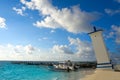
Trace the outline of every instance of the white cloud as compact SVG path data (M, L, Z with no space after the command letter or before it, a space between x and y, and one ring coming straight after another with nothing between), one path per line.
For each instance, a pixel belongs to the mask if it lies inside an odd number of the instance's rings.
M109 14L110 15L120 14L120 8L115 10L111 9L106 9L108 8L104 9L105 13ZM120 3L120 0L113 0L115 1L119 3Z
M0 18L0 28L6 28L6 22L5 24L6 19L1 17Z
M91 52L91 46L86 43L82 42L84 43L81 42L83 45L80 44L80 45L77 46L75 47L76 51L73 50L72 47L77 44L74 43L69 45L54 45L51 49L45 50L47 49L43 49L36 47L32 46L31 44L25 45L14 45L10 44L6 45L0 45L0 60L31 60L46 61L57 61L72 60L78 60L76 61L84 60L82 61L91 60L95 60L94 56ZM74 40L76 42L77 39L69 38L70 39ZM81 47L79 46L82 45L81 46ZM84 48L86 49L83 49ZM80 50L81 49L81 52Z
M45 40L49 39L46 37L41 38L44 40Z
M24 49L22 45L16 45L14 48L14 52L17 53L24 53Z
M113 38L113 37L115 33L112 31L105 37L108 38Z
M116 37L116 43L119 44L120 44L120 26L114 25L111 26L113 30Z
M12 47L15 53L23 53L30 54L34 53L35 49L31 44L25 46L19 45L13 46L14 45L10 45L8 46L12 46Z
M43 27L55 29L60 27L61 26L57 23L56 22L52 17L47 17L42 21L38 21L32 25L42 28L40 27Z
M55 30L52 30L49 32L54 33L55 33Z
M17 7L13 7L13 10L17 12L17 14L22 15L20 16L25 16L25 14L23 14L23 11L27 10L25 9L27 8L23 7L20 9L15 8Z
M92 44L91 44L88 42L81 41L80 39L76 38L76 39L69 37L68 36L69 43L70 41L69 45L54 45L52 49L53 52L59 54L63 53L61 54L67 54L75 57L75 56L81 59L82 60L95 60L95 56L93 55L95 55L93 51Z
M27 61L31 60L36 61L36 60L41 61L60 61L61 59L61 61L70 59L75 60L79 60L79 58L77 58L77 57L65 54L60 54L52 53L51 50L42 49L35 47L34 47L31 45L30 44L28 45L22 46L24 45L15 45L9 44L7 45L0 45L0 60L27 60ZM31 53L33 54L28 54Z
M26 53L30 53L28 54L34 53L32 52L36 50L35 49L32 45L28 44L30 45L25 46L25 49Z
M39 52L39 49L34 47L30 45L22 46L24 45L15 45L10 44L6 45L0 45L0 60L33 60L37 59L35 60L39 59L39 54L36 52ZM38 54L37 58L36 59L36 54ZM32 53L34 54L29 54Z
M89 55L89 56L93 55L94 52L93 51L92 44L91 43L82 41L78 38L74 39L75 38L70 38L69 36L68 40L69 38L70 45L72 45L76 46L76 50L77 52L76 53L83 56L85 55Z
M33 46L29 44L27 45L22 46L24 45L15 45L9 44L7 45L0 45L0 60L27 60L27 61L31 60L35 61L33 60L37 61L35 60L42 61L47 61L48 59L48 61L52 60L56 60L56 56L58 58L55 54L51 54L53 53L49 50L44 50ZM62 60L62 57L61 58Z
M42 37L37 40L39 41L48 40L48 37Z
M109 9L105 9L105 12L110 15L120 14L120 9L116 10Z
M66 45L54 45L52 51L53 49L53 53L59 53L62 54L60 53L69 54L73 54L72 50Z
M92 30L91 23L92 22L95 20L98 15L98 13L94 12L89 12L83 11L78 7L80 6L73 6L70 8L65 8L59 9L55 6L53 6L49 0L32 0L29 2L25 0L21 0L21 4L22 3L27 6L28 9L37 10L41 13L39 14L42 14L42 16L45 16L44 20L36 21L36 23L34 23L34 25L41 28L43 27L55 29L58 28L62 28L70 32L75 33L88 32Z
M120 3L120 0L114 0L119 3Z

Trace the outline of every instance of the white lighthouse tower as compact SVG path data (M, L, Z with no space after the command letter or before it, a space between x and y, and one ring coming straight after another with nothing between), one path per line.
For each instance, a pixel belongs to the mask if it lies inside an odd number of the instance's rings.
M88 33L90 36L92 40L93 45L95 54L96 55L97 63L97 68L112 68L112 65L110 60L109 55L108 53L105 45L104 42L102 35L102 31L104 30L96 30L95 26L94 29L94 31L90 33Z

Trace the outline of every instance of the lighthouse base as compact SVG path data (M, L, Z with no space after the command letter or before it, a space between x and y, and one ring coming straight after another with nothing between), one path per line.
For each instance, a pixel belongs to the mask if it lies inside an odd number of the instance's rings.
M106 68L113 69L113 65L110 63L98 63L97 66L97 68L108 69Z

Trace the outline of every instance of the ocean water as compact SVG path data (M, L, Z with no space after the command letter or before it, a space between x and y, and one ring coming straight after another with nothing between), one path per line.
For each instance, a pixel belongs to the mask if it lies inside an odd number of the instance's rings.
M47 66L30 65L20 64L13 64L9 62L0 62L0 80L80 80L87 75L95 73L94 72L94 70L90 69L81 69L77 71L66 72L62 72L54 71L49 70Z

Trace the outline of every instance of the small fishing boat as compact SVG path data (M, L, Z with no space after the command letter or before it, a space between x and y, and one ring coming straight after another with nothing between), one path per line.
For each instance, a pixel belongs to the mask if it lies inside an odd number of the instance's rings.
M64 62L60 62L57 64L52 64L54 65L48 68L55 71L67 71L67 72L71 71L75 71L77 69L73 63L69 60Z

